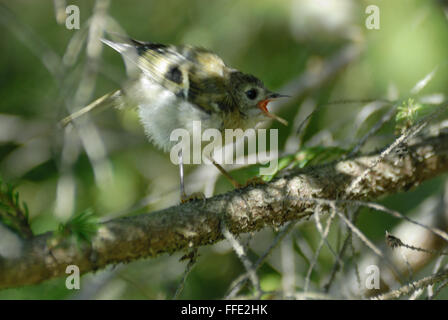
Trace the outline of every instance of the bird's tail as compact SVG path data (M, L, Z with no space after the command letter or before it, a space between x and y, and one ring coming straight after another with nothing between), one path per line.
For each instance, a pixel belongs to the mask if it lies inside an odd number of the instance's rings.
M66 117L59 122L59 126L63 128L67 126L70 123L87 113L94 111L98 111L106 109L110 107L120 107L122 104L122 94L121 90L117 90L104 95L83 108Z

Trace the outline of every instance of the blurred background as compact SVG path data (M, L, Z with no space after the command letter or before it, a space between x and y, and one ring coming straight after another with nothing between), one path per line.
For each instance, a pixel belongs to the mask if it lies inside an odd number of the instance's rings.
M31 226L35 234L51 231L75 214L90 208L101 219L146 213L179 203L178 168L170 162L169 157L148 142L134 110L109 110L88 117L82 130L58 128L57 122L73 111L110 91L118 89L127 77L120 54L91 40L101 36L101 29L127 34L136 39L171 44L193 44L213 50L229 65L263 79L269 89L293 96L289 100L269 105L273 112L290 121L288 128L272 122L270 127L279 129L279 145L282 155L293 154L311 146L335 147L345 150L352 148L392 107L384 101L412 98L431 104L444 101L448 92L448 5L442 1L414 0L403 1L317 0L202 1L148 0L125 1L1 0L0 8L0 178L14 184L29 208ZM72 291L65 289L65 279L54 279L35 286L0 291L0 299L171 299L182 277L187 262L178 262L183 252L108 268L82 277L81 290ZM268 291L296 292L303 288L307 271L320 240L314 220L299 224L272 253L259 272L261 288ZM226 241L199 249L200 257L188 278L180 299L219 299L225 296L234 280L244 272L244 268ZM445 200L446 175L424 183L415 190L381 199L381 203L408 215L425 214L428 223L446 224ZM231 185L220 177L212 166L188 166L187 192L202 191L208 196L231 190ZM385 231L400 227L401 221L382 214L360 210L357 225L374 242L383 243ZM334 257L328 247L323 247L311 277L311 288L317 290L327 282L334 262ZM278 231L268 228L256 234L242 236L248 247L249 257L255 261L269 247ZM393 118L362 147L361 152L368 152L391 143L396 135ZM355 251L337 278L340 282L353 276L353 262L362 263L369 249L355 242ZM65 8L73 3L80 9L80 29L67 30ZM334 283L333 297L359 297L354 286ZM369 29L365 24L371 14L365 11L370 4L379 7L379 29ZM330 231L329 242L340 248L342 233L335 227ZM434 268L434 260L423 262L416 270L423 273ZM241 169L233 173L242 181L251 175ZM0 242L8 238L6 229L0 229ZM314 113L297 134L301 123L315 109Z

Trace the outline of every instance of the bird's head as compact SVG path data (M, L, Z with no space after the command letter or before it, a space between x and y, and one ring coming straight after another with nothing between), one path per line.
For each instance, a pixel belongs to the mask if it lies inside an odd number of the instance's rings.
M274 119L287 126L287 121L269 112L267 108L268 103L279 98L288 96L275 93L267 89L261 80L254 76L237 71L233 71L230 76L230 82L232 94L238 105L241 111L250 117L257 117L262 116Z

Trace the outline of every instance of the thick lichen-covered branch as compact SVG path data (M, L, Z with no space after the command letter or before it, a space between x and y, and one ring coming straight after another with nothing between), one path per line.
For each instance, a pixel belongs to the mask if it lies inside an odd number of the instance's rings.
M80 249L74 244L61 244L55 247L49 246L54 233L47 233L24 240L19 253L13 257L5 258L0 256L0 289L38 283L47 279L65 275L66 265L77 265L82 273L93 271L110 265L182 250L215 243L223 239L221 223L225 222L226 228L234 234L256 231L267 226L278 226L292 220L300 220L313 214L314 202L303 200L313 198L366 200L407 190L429 179L448 171L448 134L425 138L406 146L406 152L392 152L378 163L381 152L365 156L356 157L306 169L289 171L268 183L239 189L201 201L194 201L151 213L125 218L115 219L100 225L98 232L89 245L85 245ZM362 175L365 176L353 186L353 180Z

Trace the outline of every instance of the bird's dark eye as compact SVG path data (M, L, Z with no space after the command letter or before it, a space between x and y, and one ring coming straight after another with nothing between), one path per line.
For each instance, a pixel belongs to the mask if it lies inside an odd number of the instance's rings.
M245 92L245 93L248 99L249 98L251 100L255 99L257 96L257 90L255 89L251 89Z

